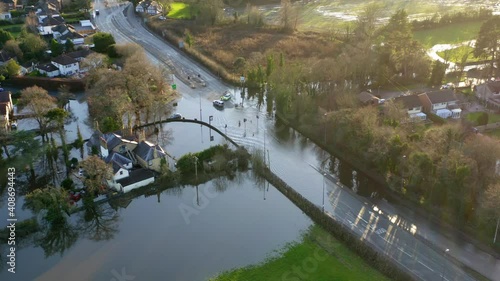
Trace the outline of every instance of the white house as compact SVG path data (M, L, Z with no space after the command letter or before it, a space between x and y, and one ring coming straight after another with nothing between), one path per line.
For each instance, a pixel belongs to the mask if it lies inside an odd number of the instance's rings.
M407 112L409 118L413 121L415 121L426 120L427 116L423 111L423 106L418 96L416 95L410 95L406 96L402 96L395 98L394 102L402 104L404 108Z
M135 9L137 13L146 13L150 15L155 15L160 14L163 10L163 8L161 4L155 1L148 1L142 0L144 1L139 2Z
M48 63L44 64L38 65L34 68L37 70L42 74L44 74L49 77L55 77L59 75L59 70L56 66L51 63Z
M39 17L39 24L38 28L40 36L41 35L48 35L53 33L52 28L65 23L65 19L60 16L56 15L49 15L47 16Z
M450 117L455 119L460 118L461 112L462 111L458 106L458 100L451 88L446 90L442 90L425 93L418 95L419 98L422 103L425 112L429 112L437 115L442 118L450 118Z
M0 12L0 19L3 20L8 20L12 19L12 17L10 11L5 11L7 12Z
M126 193L132 190L145 186L154 182L155 180L154 173L146 169L140 168L142 169L133 170L129 172L129 176L116 181L117 185L116 185L115 189L120 192Z
M79 73L79 62L69 56L63 54L59 56L52 59L51 62L54 66L58 68L60 75L70 76Z

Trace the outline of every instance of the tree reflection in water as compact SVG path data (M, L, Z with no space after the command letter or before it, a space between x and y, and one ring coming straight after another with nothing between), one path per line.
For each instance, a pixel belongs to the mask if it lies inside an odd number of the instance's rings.
M37 237L35 239L35 245L41 247L44 251L45 256L46 258L58 253L61 255L68 249L77 241L79 234L75 227L69 223L67 219L63 219L58 221L57 223L47 224L43 231L37 233Z
M78 227L79 232L84 235L89 239L95 241L99 241L112 239L118 230L118 225L119 217L117 211L112 208L109 204L94 204L92 196L84 196L83 201L83 211L79 214Z

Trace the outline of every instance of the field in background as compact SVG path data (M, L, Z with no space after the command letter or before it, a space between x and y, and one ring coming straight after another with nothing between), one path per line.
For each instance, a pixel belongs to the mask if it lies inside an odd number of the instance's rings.
M325 231L317 226L313 226L305 235L302 242L289 245L283 248L278 257L269 258L267 261L258 265L232 270L224 273L214 278L209 281L279 280L313 280L317 281L338 280L354 280L365 281L390 280L375 269L369 266L359 257ZM302 276L298 275L294 268L298 268ZM299 277L306 277L305 279Z
M442 27L428 30L418 31L414 32L414 38L425 46L429 48L437 44L455 44L471 40L476 39L478 33L482 23L482 21L475 22L471 22L453 24L446 26Z
M177 2L174 2L170 4L171 8L167 16L174 19L190 19L191 17L190 8L189 4Z

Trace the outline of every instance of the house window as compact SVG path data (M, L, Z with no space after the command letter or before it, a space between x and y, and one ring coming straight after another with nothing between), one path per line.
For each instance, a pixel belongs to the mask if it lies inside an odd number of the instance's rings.
M123 171L119 171L121 172L118 174L123 175Z
M149 160L148 163L149 166L152 166L153 164L152 160Z

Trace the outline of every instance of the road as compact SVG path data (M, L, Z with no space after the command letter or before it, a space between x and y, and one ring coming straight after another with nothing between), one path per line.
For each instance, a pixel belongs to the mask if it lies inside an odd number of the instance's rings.
M322 168L329 160L330 156L294 130L275 126L273 116L257 105L256 101L241 98L240 90L225 84L212 74L145 29L133 12L133 6L124 11L127 5L119 5L115 2L109 1L109 8L105 8L101 1L96 1L96 7L102 12L96 18L96 24L100 30L112 33L118 43L129 43L134 42L143 46L152 61L165 67L173 67L178 69L179 73L189 73L200 76L207 83L206 87L198 87L194 89L184 83L185 79L177 77L173 80L182 96L177 110L189 118L199 118L206 121L210 115L214 118L211 124L217 127L238 143L250 149L259 149L267 152L272 171L321 209L324 185L326 194L325 211L379 251L388 255L402 268L413 274L416 280L475 280L449 258L451 257L493 280L500 280L500 261L491 257L460 241L446 239L436 228L420 218L404 214L401 210L383 200L373 200L359 196L351 190L340 185L337 179L331 175L323 176ZM233 102L228 102L223 110L218 110L213 107L211 101L217 98L226 90L233 94Z

